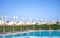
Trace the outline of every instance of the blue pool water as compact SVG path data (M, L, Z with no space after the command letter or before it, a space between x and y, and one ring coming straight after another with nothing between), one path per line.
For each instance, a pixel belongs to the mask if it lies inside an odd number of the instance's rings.
M42 32L36 31L38 32L32 32L19 34L15 34L3 36L0 36L0 38L41 38L39 37L44 38L60 38L60 32L56 31L50 32L46 31Z

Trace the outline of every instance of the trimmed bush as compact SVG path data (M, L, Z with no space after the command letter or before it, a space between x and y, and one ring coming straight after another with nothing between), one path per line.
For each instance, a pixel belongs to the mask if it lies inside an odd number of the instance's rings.
M49 26L50 25L45 24L41 25L41 30L49 30Z
M3 32L3 26L0 26L0 32Z
M13 27L11 26L5 26L5 32L12 32L13 31Z
M14 28L14 31L18 31L29 30L51 30L49 29L54 30L60 30L60 25L58 24L53 24L49 25L45 24L41 25L36 24L32 25L17 25L11 26L13 25L9 26L7 26L9 25L5 26L5 31L8 32L12 32ZM0 26L0 32L3 32L4 30L4 26Z
M60 25L56 24L52 24L54 25L51 25L51 29L55 30L59 30L60 29Z

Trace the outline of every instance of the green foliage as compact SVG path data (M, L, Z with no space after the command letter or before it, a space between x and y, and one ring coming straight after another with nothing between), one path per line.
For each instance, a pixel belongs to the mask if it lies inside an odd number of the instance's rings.
M16 26L18 25L14 26L14 30L17 31L21 31L21 26Z
M50 25L45 24L41 25L41 30L49 30L49 26Z
M3 26L0 26L0 32L3 32Z
M23 30L21 31L26 30L51 30L49 29L54 30L60 30L60 25L58 24L53 24L49 25L45 24L41 25L36 24L32 25L17 25L11 26L13 25L9 26L7 26L9 25L5 26L5 31L8 32L12 32L14 27L14 31L19 31ZM0 32L3 32L4 26L0 26Z
M34 30L39 30L39 25L34 25L33 29L34 27Z
M59 30L60 29L60 25L56 24L52 24L54 25L51 25L51 28L54 30Z
M8 32L12 32L13 31L13 27L11 26L5 26L5 31Z

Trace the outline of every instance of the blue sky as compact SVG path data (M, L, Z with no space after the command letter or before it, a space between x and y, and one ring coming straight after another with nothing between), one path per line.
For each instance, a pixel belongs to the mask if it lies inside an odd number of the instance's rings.
M32 17L33 19L40 18L50 20L54 19L55 20L60 20L60 0L0 0L0 16L3 15L3 16L7 15L9 20L12 19L12 16L16 15L14 16L19 16L19 19L23 18L21 17L26 17L27 18Z

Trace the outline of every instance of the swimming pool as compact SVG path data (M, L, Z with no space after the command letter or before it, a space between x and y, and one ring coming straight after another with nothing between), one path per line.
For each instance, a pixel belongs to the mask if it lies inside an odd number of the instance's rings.
M42 32L38 31L33 31L35 32L30 32L19 34L21 33L15 34L13 34L4 36L0 36L0 38L60 38L60 31L51 31L53 32L45 31L40 31Z

